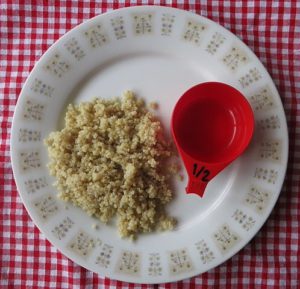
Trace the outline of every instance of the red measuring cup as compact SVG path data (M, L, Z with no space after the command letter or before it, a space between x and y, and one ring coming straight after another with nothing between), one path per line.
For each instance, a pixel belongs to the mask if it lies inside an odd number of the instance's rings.
M183 94L175 106L172 117L171 124L173 138L186 168L189 180L186 189L187 194L193 193L202 197L208 182L240 155L247 147L253 135L254 129L254 117L253 112L249 103L243 95L236 89L226 84L218 82L206 82L194 86Z

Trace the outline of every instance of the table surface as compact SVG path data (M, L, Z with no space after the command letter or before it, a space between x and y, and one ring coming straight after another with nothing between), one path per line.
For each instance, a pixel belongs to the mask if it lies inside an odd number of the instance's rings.
M300 288L300 255L299 251L300 239L300 120L300 1L290 1L196 1L192 0L168 1L125 0L119 1L59 1L4 1L0 5L0 147L0 288L164 288L272 288ZM280 93L287 118L290 139L289 160L286 179L279 199L267 222L251 242L235 256L223 264L201 275L175 283L151 285L132 284L108 279L93 273L72 262L53 247L38 230L27 213L18 194L13 177L10 159L10 146L9 142L12 119L18 96L25 81L35 63L54 41L75 26L92 17L110 10L128 6L146 4L171 6L198 13L224 26L238 36L256 53L271 75Z

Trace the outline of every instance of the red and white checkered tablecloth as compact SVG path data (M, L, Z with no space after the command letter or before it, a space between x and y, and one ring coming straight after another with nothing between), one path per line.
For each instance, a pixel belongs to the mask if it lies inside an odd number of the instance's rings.
M300 2L296 0L292 1L226 1L164 0L78 1L71 0L57 1L1 0L0 9L0 165L0 288L156 288L269 288L300 288L300 98ZM199 13L226 27L243 40L256 54L264 64L273 78L282 98L288 122L290 142L289 162L286 180L278 202L267 222L253 240L247 246L231 259L220 266L194 278L175 283L152 285L131 284L108 279L93 273L70 261L54 248L37 229L29 217L19 197L13 177L10 159L10 132L14 108L23 84L34 64L53 42L73 27L94 16L104 12L126 6L145 4L167 5Z

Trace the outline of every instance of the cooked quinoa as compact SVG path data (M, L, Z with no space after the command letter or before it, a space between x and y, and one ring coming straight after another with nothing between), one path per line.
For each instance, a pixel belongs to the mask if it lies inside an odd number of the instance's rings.
M134 237L138 234L159 230L172 230L176 222L174 218L167 215L164 206L172 200L172 193L170 187L170 175L163 170L164 164L173 153L170 144L165 140L161 123L147 110L143 101L134 97L133 92L125 92L122 98L118 98L107 100L97 98L90 102L84 102L78 105L69 104L65 118L65 127L60 131L52 132L45 141L49 154L50 161L49 166L50 173L56 178L56 185L61 199L70 202L86 211L90 215L99 218L102 222L106 223L116 215L119 233L123 237Z

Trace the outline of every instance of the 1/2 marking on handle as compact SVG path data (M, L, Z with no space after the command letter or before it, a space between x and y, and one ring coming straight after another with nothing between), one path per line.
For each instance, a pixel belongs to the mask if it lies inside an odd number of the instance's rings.
M203 166L198 170L198 165L195 163L194 162L193 169L193 174L197 179L201 174L202 176L201 180L204 182L208 182L209 181L208 176L210 175L210 171Z

